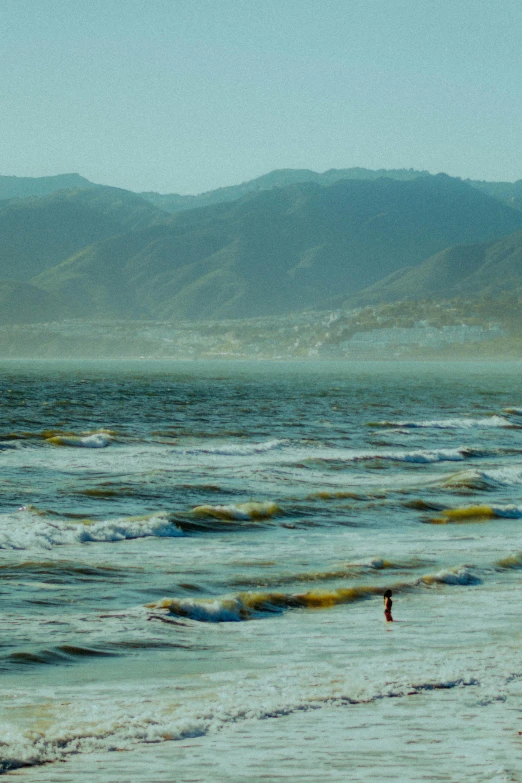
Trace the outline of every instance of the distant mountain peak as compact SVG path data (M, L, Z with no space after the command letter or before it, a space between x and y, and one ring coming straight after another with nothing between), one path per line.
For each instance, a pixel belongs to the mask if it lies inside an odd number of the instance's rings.
M68 173L42 177L21 177L9 175L0 175L0 200L4 200L16 198L24 198L32 196L42 197L60 190L76 188L88 188L97 187L96 185L77 173Z

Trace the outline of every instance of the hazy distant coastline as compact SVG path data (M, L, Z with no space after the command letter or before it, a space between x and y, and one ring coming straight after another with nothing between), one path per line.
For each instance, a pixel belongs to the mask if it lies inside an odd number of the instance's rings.
M522 294L522 180L512 183L467 181L410 169L373 171L357 168L318 173L306 170L278 170L250 182L195 196L142 194L94 184L77 174L40 178L0 177L0 356L141 356L183 358L344 358L404 356L518 355L521 346L520 301Z
M189 359L268 360L391 359L488 359L517 358L522 356L522 324L520 320L520 302L516 296L476 300L458 299L440 302L427 300L392 303L355 309L304 312L286 316L194 322L147 321L98 321L68 320L36 324L0 325L0 358L139 358L185 360Z

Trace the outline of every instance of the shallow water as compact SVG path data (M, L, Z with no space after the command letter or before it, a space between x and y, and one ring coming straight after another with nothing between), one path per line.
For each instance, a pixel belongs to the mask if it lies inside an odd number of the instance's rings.
M522 365L370 363L3 363L1 370L0 590L2 599L0 639L0 766L6 775L30 781L222 781L383 780L522 781L521 626L517 599L522 575ZM394 590L394 624L384 623L381 595L387 586Z

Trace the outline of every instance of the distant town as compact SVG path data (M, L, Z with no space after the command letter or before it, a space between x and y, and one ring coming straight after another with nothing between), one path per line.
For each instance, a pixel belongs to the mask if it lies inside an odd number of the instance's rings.
M0 327L0 357L74 358L79 357L104 358L282 360L429 358L517 356L522 348L522 336L519 332L518 301L505 296L503 300L452 300L445 302L423 301L401 302L349 310L314 311L268 317L191 322L107 320L103 321L66 320L35 324L8 325Z

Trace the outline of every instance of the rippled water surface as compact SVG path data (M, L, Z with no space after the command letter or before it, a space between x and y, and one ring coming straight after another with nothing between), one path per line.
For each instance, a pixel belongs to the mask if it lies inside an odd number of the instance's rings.
M413 363L3 363L0 369L0 599L0 772L22 780L116 783L127 781L383 781L522 781L522 631L519 602L522 560L522 365ZM394 623L384 623L382 592L392 588Z

